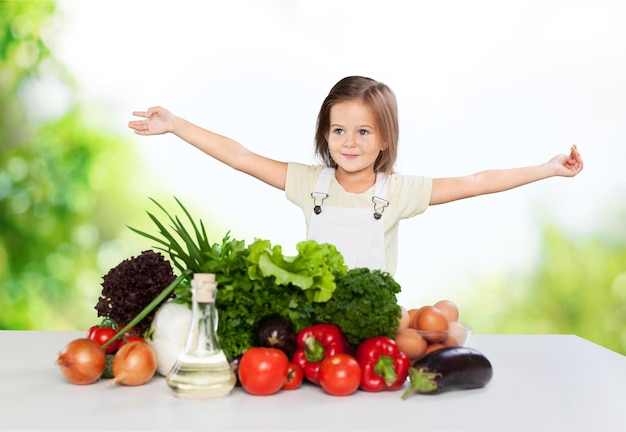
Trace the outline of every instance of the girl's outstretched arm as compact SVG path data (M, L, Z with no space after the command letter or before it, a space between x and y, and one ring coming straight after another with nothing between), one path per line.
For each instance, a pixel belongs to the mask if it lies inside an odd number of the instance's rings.
M432 191L430 205L440 204L475 196L505 191L540 180L555 176L573 177L583 169L583 161L577 148L574 144L569 155L562 154L555 157L543 164L519 168L482 171L469 176L433 179Z
M266 183L284 191L286 181L287 167L286 163L270 159L254 153L232 139L225 137L202 128L174 115L163 107L153 107L145 111L134 111L133 115L144 119L131 121L127 124L136 134L145 136L172 133L215 159L237 170L248 174Z

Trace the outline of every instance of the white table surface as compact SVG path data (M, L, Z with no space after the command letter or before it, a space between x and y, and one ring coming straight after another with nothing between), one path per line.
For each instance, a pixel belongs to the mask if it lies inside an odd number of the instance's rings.
M65 380L55 363L58 351L71 340L85 334L77 332L12 331L0 331L0 430L205 430L326 431L343 430L366 431L422 431L626 431L626 357L573 335L472 335L469 345L483 352L492 362L494 374L490 383L482 389L455 391L434 395L413 394L406 400L401 399L402 391L377 393L358 392L345 398L326 395L321 388L311 385L265 397L249 395L238 386L229 397L215 400L191 401L175 398L162 377L156 377L146 385L137 387L107 386L105 380L86 386L72 385Z

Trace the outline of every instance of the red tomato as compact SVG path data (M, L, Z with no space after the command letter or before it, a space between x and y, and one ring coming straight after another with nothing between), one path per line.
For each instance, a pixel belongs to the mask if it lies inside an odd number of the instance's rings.
M361 379L361 369L359 364L353 356L345 353L341 353L326 358L321 362L319 370L319 379L321 387L329 394L337 396L344 396L352 394L358 389Z
M87 334L87 338L92 340L96 342L101 346L107 342L118 333L116 330L110 327L101 327L97 325L90 328ZM105 350L105 354L113 354L117 351L119 343L119 339L109 344Z
M119 343L117 347L118 349L125 345L125 344L136 341L139 342L145 342L144 338L143 338L139 336L134 336L127 334L120 339L119 338Z
M141 335L137 329L135 328L137 327L133 327L126 331L125 335L128 336L134 336L141 337Z
M240 360L238 370L239 380L243 388L249 393L255 395L270 395L279 391L283 386L287 378L289 361L287 355L281 350L276 348L256 347L252 347L245 351Z
M303 370L298 364L290 362L288 365L288 369L287 376L284 383L282 388L286 390L290 390L297 389L302 384L304 375Z

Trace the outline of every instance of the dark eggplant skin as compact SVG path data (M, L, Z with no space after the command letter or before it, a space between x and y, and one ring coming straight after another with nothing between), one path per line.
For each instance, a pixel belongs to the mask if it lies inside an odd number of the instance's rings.
M283 351L289 356L295 348L296 344L296 333L291 322L287 319L278 315L271 315L261 319L256 326L256 346L263 347L277 348Z
M470 389L483 387L491 381L493 374L493 369L491 363L484 354L474 348L466 347L448 347L431 352L412 365L409 372L410 385L401 398L406 399L411 393L416 392L422 394L436 394L451 390Z
M236 378L236 386L241 386L241 383L240 383L238 371L239 365L242 355L240 355L235 357L229 361L229 364Z

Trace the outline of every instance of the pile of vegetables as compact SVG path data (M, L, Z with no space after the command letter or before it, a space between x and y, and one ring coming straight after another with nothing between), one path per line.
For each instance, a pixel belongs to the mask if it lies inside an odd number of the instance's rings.
M315 324L300 331L296 336L297 346L290 358L284 350L270 347L252 347L244 353L238 365L238 375L241 386L249 393L255 395L270 395L282 390L292 390L298 388L304 381L320 387L327 393L334 396L347 396L359 390L370 392L393 391L402 390L408 377L410 383L400 398L406 399L413 393L433 395L452 390L481 388L490 382L493 373L491 363L480 351L467 347L447 347L430 352L414 363L398 346L392 337L376 336L364 340L352 351L346 338L338 326L331 324Z
M158 308L162 305L173 295L173 291L190 272L185 272L178 277L174 276L171 264L160 254L149 250L143 252L138 256L129 258L110 270L103 278L102 294L95 307L99 316L104 317L101 323L93 326L88 330L86 336L68 343L58 355L57 364L68 381L75 384L90 384L101 378L112 378L109 384L142 385L151 380L157 370L157 357L155 351L144 337L147 333Z
M185 215L185 225L181 218L170 215L165 208L153 200L169 221L168 227L153 214L147 213L159 231L159 236L132 228L135 232L156 242L158 249L168 254L172 262L181 272L200 273L215 273L218 284L216 303L219 318L218 335L222 349L230 360L235 359L256 344L258 323L270 316L282 317L290 323L296 332L314 323L334 323L341 327L353 347L369 337L381 335L392 336L397 328L400 312L396 297L401 288L388 273L377 270L361 269L348 269L341 255L332 244L320 244L310 239L296 244L297 256L284 256L281 246L271 244L268 240L257 239L247 246L244 241L233 239L227 234L220 243L210 243L202 221L195 221L180 201L176 200ZM175 346L163 340L162 326L179 326L174 319L170 322L157 315L152 335L157 347ZM176 289L174 302L191 304L190 280L185 279ZM165 304L157 313L185 319L184 313L171 313L166 310L172 306Z
M249 394L264 395L298 388L305 380L332 395L345 396L359 389L370 392L400 390L408 378L412 382L402 398L413 392L436 393L451 388L477 388L491 380L491 364L480 352L463 347L443 348L426 354L426 341L419 356L407 354L408 350L399 343L405 331L418 332L409 322L418 319L417 310L408 311L397 304L396 295L400 290L399 284L386 272L364 268L348 269L334 245L307 240L297 244L297 256L284 256L281 247L257 238L251 244L225 236L219 244L209 242L202 220L196 222L182 204L176 200L185 215L183 219L170 215L160 204L153 200L169 220L167 225L148 212L158 231L158 236L132 228L135 232L156 242L155 249L168 255L169 262L158 252L148 250L121 263L104 276L102 294L95 308L104 321L88 330L87 337L70 342L59 354L57 362L67 380L77 384L89 384L101 378L112 378L110 384L140 385L149 381L157 372L165 376L174 364L184 344L191 318L191 279L194 273L214 273L218 284L215 300L219 318L217 332L221 347L236 372L238 382ZM458 319L458 309L455 316L439 317L438 334ZM425 307L419 313L422 320L428 315ZM181 273L174 276L172 264Z
M399 350L393 339L385 336L376 336L362 341L353 352L345 335L336 324L319 323L304 328L295 335L296 347L291 355L282 349L270 347L252 347L243 354L239 363L237 372L241 386L249 393L255 395L270 395L282 390L292 390L298 388L304 381L322 388L326 393L336 396L347 396L360 389L371 392L399 390L407 379L410 363L408 357Z

